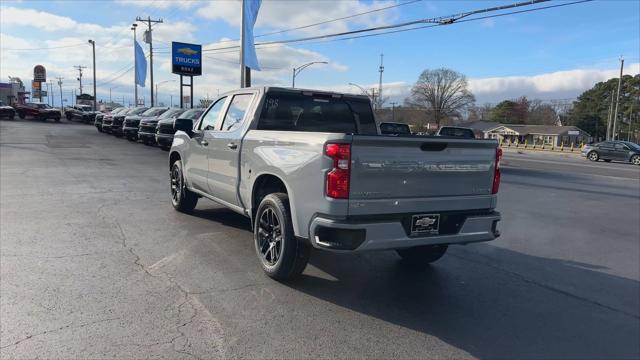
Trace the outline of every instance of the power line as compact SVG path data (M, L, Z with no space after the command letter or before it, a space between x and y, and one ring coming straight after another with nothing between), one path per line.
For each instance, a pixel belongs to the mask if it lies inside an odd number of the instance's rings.
M265 48L274 47L268 45L275 45L279 46L286 43L301 42L308 44L324 43L338 41L385 35L389 34L416 30L444 25L450 25L458 23L474 21L516 14L536 11L584 3L594 1L592 0L581 0L568 3L547 6L524 10L508 12L506 13L459 20L447 21L443 21L422 26L412 27L411 28L380 32L376 33L335 39L332 37L342 36L346 34L352 34L373 31L378 31L383 28L394 28L408 26L407 24L415 24L429 22L439 19L447 19L445 17L426 19L381 27L356 30L337 34L329 34L305 38L266 42L255 44L257 48ZM203 52L210 52L215 51L215 54L221 54L234 52L238 52L239 46L230 46L226 47L203 50ZM511 5L523 6L531 4L534 2L529 2ZM486 12L486 9L481 9L472 13ZM551 0L540 0L534 3L537 3ZM219 50L228 50L226 51L217 51ZM498 7L503 9L504 7Z
M270 32L254 36L254 38L262 37L279 34L292 31L304 29L333 22L343 20L360 16L389 9L411 4L422 1L423 0L412 0L406 2L384 7L370 10L365 12L353 14L348 16L330 19L316 23L306 25L298 27L291 28ZM239 39L231 39L227 40L223 40L218 43L221 43L239 41Z

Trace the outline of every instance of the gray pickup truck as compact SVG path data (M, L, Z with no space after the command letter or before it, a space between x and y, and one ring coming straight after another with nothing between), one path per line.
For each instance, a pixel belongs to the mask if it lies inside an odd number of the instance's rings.
M464 244L495 239L499 234L496 226L501 216L495 210L500 179L499 163L502 153L496 141L442 137L404 137L380 135L368 97L320 91L267 87L242 89L227 93L218 98L196 122L179 119L175 122L176 133L169 156L172 205L178 210L189 213L194 209L199 198L208 198L252 219L256 253L265 272L271 277L282 280L299 275L306 266L311 248L343 252L378 250L395 250L406 263L416 266L423 266L442 257L450 244Z

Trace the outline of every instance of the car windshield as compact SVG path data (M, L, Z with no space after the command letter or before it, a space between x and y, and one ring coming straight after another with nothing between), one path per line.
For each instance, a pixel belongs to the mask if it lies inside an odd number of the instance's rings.
M410 135L411 133L410 128L407 124L389 123L381 123L380 126L381 134L389 135L390 134L395 134Z
M152 117L157 116L167 111L167 108L160 108L156 107L154 108L150 108L146 111L141 114L141 116L146 117Z
M34 107L41 109L43 109L52 108L47 104L34 104Z
M138 107L140 108L135 108L128 112L127 111L127 115L138 115L143 113L147 111L149 109L145 107Z
M204 111L204 109L190 109L192 110L187 110L187 111L180 115L180 118L193 120L197 119L201 116Z
M160 116L159 115L158 119L166 119L176 117L182 113L183 111L184 113L184 109L180 109L178 108L176 109L171 109L165 112Z
M91 107L87 106L85 107L80 107L80 110L84 112L88 112L91 111Z

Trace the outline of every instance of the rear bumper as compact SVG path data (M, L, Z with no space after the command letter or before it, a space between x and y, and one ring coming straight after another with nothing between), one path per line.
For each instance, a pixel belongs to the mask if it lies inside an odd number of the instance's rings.
M495 211L488 211L484 213L472 212L467 213L459 212L455 213L458 224L445 234L417 236L411 235L404 221L409 215L369 220L362 219L358 220L333 219L320 216L315 217L310 224L310 242L314 247L329 250L358 252L362 251L395 249L426 245L451 244L463 244L493 240L500 235L496 225L501 219L500 213Z

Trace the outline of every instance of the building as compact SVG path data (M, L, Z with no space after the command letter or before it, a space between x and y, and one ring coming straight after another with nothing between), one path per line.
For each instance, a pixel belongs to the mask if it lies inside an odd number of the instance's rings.
M462 123L458 125L469 128L473 130L477 138L490 138L489 133L492 130L502 126L502 124L496 122L484 121L476 121L469 123Z
M498 126L484 131L486 134L485 138L489 138L496 139L501 142L509 142L513 144L521 144L526 143L532 145L561 146L567 146L590 142L591 138L589 134L577 127L573 126L537 125L509 124L501 124Z
M28 97L29 93L25 91L24 85L20 78L14 77L10 77L10 83L0 83L0 100L3 104L8 105L12 105L18 103L24 103Z

